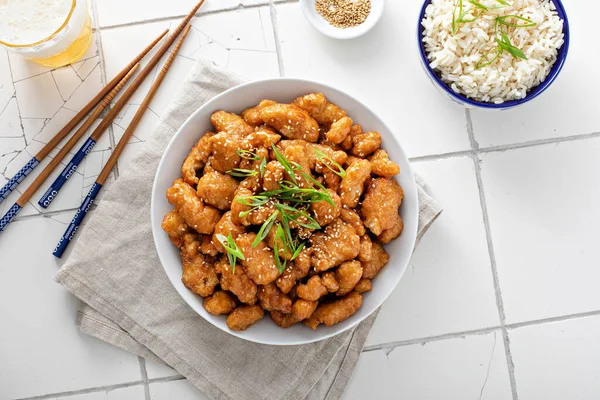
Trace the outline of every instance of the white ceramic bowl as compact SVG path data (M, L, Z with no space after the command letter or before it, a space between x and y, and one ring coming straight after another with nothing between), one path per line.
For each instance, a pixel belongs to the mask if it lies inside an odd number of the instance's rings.
M370 31L376 24L382 16L385 5L385 0L371 0L371 10L369 15L363 23L355 27L343 28L334 27L325 20L316 10L316 0L300 0L300 6L305 17L314 28L325 35L335 39L350 39L358 37Z
M406 269L415 243L418 220L418 202L415 180L405 152L395 138L391 129L368 107L341 91L320 83L296 79L283 78L251 82L231 89L210 100L189 117L172 139L163 156L157 171L152 192L151 207L152 228L157 252L166 273L181 297L200 315L215 326L233 335L254 342L275 345L295 345L323 340L347 330L359 323L381 306L399 282ZM180 177L180 169L189 151L202 134L211 129L210 117L213 112L221 109L238 113L266 98L281 102L290 102L301 95L320 91L331 101L346 110L356 123L363 125L366 129L380 132L382 136L382 146L401 167L401 172L397 179L403 188L405 197L400 210L405 225L402 236L385 247L390 255L390 262L373 281L373 291L365 293L363 304L356 314L336 325L330 327L320 326L315 332L301 324L283 330L267 317L243 332L232 331L226 326L226 317L210 315L202 306L202 298L186 288L181 281L182 269L178 250L170 241L167 234L161 230L162 218L173 208L166 200L165 194L173 181Z

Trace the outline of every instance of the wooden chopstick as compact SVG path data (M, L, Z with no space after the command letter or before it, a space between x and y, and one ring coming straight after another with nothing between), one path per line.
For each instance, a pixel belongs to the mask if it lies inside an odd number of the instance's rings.
M78 125L81 121L123 78L147 53L170 31L167 29L158 37L154 40L112 79L105 87L58 132L39 152L0 189L0 203L5 200L15 187L25 179L39 164L68 134L74 127Z
M83 145L44 194L38 203L43 208L47 208L56 197L62 187L73 174L86 156L91 150L121 110L157 64L168 49L205 1L201 0L193 9L166 40L157 52L139 74L98 126L87 141Z
M138 126L141 119L165 77L177 54L190 30L191 26L188 25L169 56L147 94L142 103L109 159L96 180L74 217L72 221L59 241L53 253L54 256L60 258L73 238L75 233L88 212L96 197L118 160L129 140Z

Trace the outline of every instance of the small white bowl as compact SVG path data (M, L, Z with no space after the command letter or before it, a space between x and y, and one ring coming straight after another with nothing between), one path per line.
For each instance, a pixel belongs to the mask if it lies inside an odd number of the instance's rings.
M156 250L163 267L172 284L187 304L206 320L223 331L246 340L271 345L296 345L319 341L346 331L362 321L379 308L397 285L406 269L412 253L416 238L419 211L416 184L407 156L390 128L368 107L344 92L324 84L300 79L279 78L247 83L228 90L199 107L179 129L164 152L155 177L151 201L151 223ZM363 304L355 314L341 323L328 327L320 325L316 332L300 323L283 330L267 317L243 332L231 331L226 324L226 317L209 314L202 306L202 298L186 288L181 281L182 267L178 249L172 245L167 235L161 228L162 218L173 208L166 200L165 192L181 174L181 166L192 147L203 133L212 129L210 118L213 112L221 109L238 113L266 98L281 102L289 102L302 95L314 92L321 92L331 101L347 111L354 121L367 129L380 132L382 139L382 147L401 168L401 173L395 177L403 188L404 196L400 214L404 222L403 234L385 247L390 256L390 261L373 280L373 291L364 294Z
M382 16L385 5L385 0L371 0L371 10L369 15L363 23L355 27L343 28L339 28L332 25L323 18L316 10L316 0L300 0L300 5L305 17L314 28L325 35L335 39L350 39L358 37L370 31L376 24Z

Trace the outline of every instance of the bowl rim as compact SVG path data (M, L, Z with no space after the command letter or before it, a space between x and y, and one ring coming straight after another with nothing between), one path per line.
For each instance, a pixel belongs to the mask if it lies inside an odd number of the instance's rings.
M561 0L551 0L554 4L557 10L561 11L563 15L563 25L564 43L558 51L557 59L546 79L538 85L531 89L524 99L508 101L500 104L481 102L471 99L452 90L430 67L425 48L422 38L424 29L422 22L429 4L431 4L432 0L424 0L419 16L417 24L417 38L420 57L422 63L428 74L440 88L454 100L460 103L465 103L473 107L488 109L507 109L524 104L536 98L548 89L557 78L562 70L566 61L570 45L570 35L569 22L566 10Z
M345 91L319 81L299 78L280 77L252 81L235 86L217 95L198 107L185 121L178 129L163 152L154 177L151 195L151 222L154 245L162 267L171 284L183 301L202 318L217 328L234 336L251 342L269 345L283 346L308 344L322 341L346 332L356 326L375 313L391 295L406 272L416 244L418 225L418 217L419 211L417 185L410 161L406 152L388 124L370 107ZM244 87L263 84L267 82L286 82L300 84L307 84L320 86L331 92L336 92L352 99L371 113L382 125L388 132L389 140L395 140L407 165L402 172L411 183L411 195L414 200L410 209L404 201L402 206L407 207L407 212L416 215L412 224L405 224L402 234L409 236L406 245L409 254L404 265L400 265L401 269L387 293L382 293L381 299L370 313L358 318L350 324L340 330L318 335L315 330L315 337L308 340L297 340L284 343L267 340L258 340L243 335L244 331L240 332L225 329L202 315L190 304L173 283L168 273L166 255L159 251L159 235L164 233L160 227L161 221L157 221L155 217L155 210L157 206L158 198L155 194L159 179L159 173L165 164L166 156L187 126L192 124L197 115L217 101ZM405 200L409 192L403 187Z
M332 32L323 29L319 23L315 23L308 10L309 4L314 0L300 0L299 3L304 17L315 30L328 37L339 40L344 40L353 39L362 36L372 30L377 24L383 15L386 0L371 0L374 1L380 1L384 4L381 7L381 11L374 15L374 19L367 26L362 29L358 29L362 24L350 30L349 29L337 28L337 30ZM334 32L339 32L339 34L332 33Z

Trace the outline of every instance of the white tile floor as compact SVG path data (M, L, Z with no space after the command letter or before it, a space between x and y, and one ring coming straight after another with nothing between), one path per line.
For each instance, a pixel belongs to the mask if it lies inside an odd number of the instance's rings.
M344 89L371 106L392 126L431 191L446 210L420 245L402 282L386 304L372 332L345 399L431 399L596 400L600 398L600 299L599 282L600 192L600 118L597 95L600 79L594 68L600 58L596 51L595 18L600 5L586 0L565 0L575 41L562 76L544 96L521 109L500 113L466 112L439 95L422 72L416 56L415 20L420 1L387 1L385 16L372 32L362 38L342 43L321 37L305 21L295 0L208 0L200 16L193 20L193 31L118 165L124 168L151 133L176 89L197 58L209 59L252 79L285 75L319 80ZM151 84L150 79L132 99L48 211L36 206L41 190L0 239L0 400L31 398L88 400L197 399L207 398L170 368L140 359L80 333L75 326L77 302L51 279L59 266L50 251L109 156ZM96 23L95 42L82 60L71 66L52 71L0 50L0 186L22 165L154 36L176 23L195 1L91 0ZM0 206L1 214L18 198L18 191ZM35 173L20 186L21 191L35 178Z

